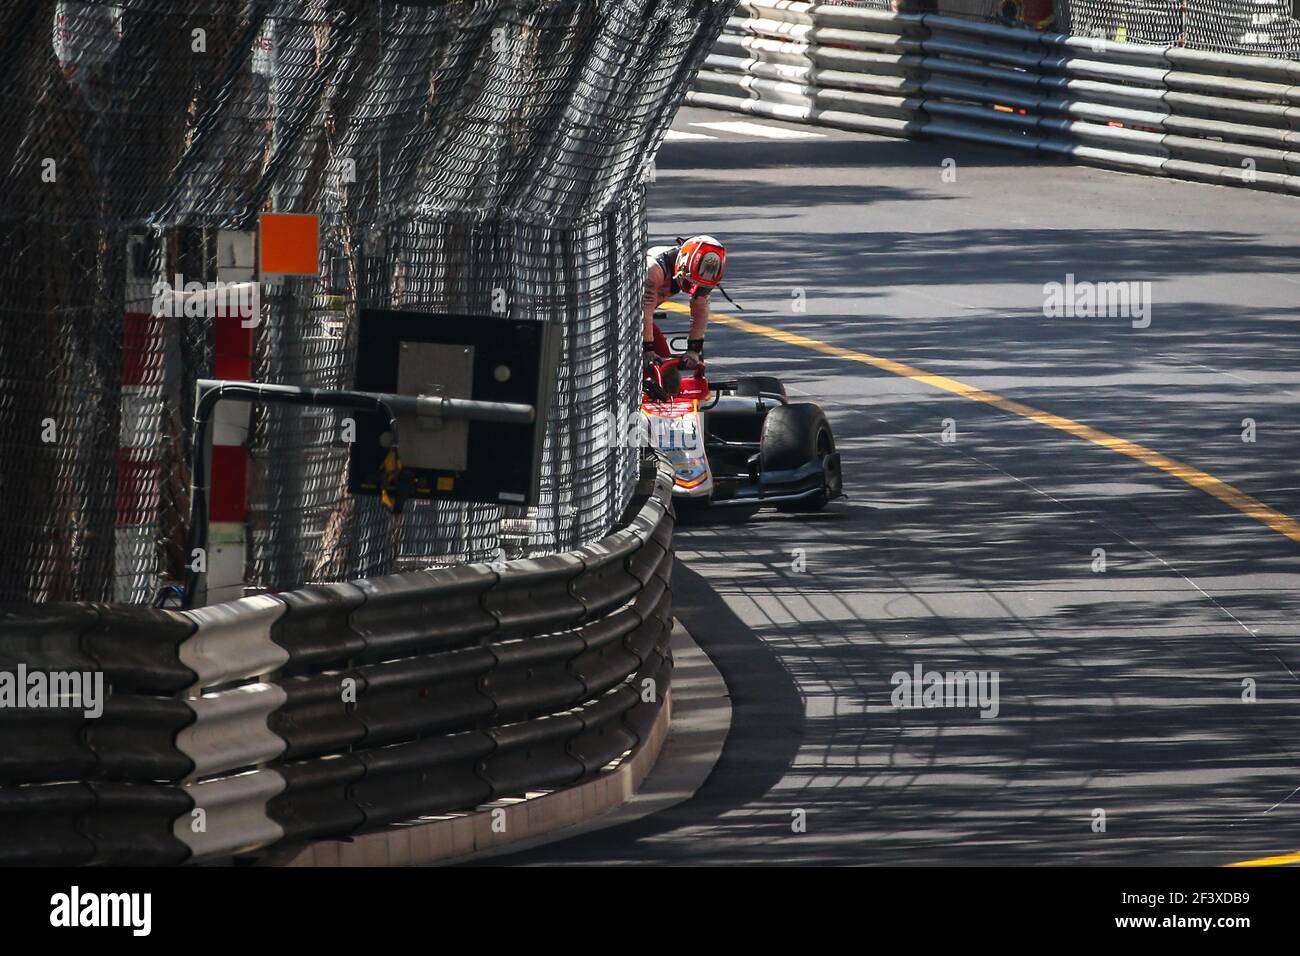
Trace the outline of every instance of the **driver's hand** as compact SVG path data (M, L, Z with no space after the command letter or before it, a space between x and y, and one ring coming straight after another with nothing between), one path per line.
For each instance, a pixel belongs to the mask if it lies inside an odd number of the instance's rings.
M695 370L702 369L704 365L704 361L701 355L693 351L686 351L680 355L680 367L686 370Z
M655 350L652 343L645 343L643 350L643 370L648 373L650 369L660 364L661 358Z

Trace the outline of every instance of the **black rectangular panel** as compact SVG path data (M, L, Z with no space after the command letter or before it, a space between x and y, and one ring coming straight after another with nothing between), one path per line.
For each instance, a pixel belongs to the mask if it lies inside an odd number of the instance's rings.
M542 431L554 360L542 361L550 347L547 323L478 316L363 309L360 314L356 383L357 390L397 393L400 348L402 341L466 345L474 348L472 399L487 401L520 403L536 406L539 414L532 425L470 422L465 470L407 469L408 497L523 505L536 503ZM381 415L358 411L356 435L350 450L349 490L355 493L379 494L382 463L388 451L380 439L389 428Z

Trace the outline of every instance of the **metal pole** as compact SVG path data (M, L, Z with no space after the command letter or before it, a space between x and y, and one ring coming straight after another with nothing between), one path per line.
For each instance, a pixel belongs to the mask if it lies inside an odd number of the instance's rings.
M192 433L190 522L187 532L186 571L181 600L181 608L191 608L203 573L195 569L195 553L205 551L207 542L208 489L206 450L209 425L216 405L224 398L319 407L361 408L381 412L388 416L393 452L398 450L398 414L441 417L461 420L529 424L535 420L536 410L530 405L420 395L416 396L199 378L196 384L196 400Z

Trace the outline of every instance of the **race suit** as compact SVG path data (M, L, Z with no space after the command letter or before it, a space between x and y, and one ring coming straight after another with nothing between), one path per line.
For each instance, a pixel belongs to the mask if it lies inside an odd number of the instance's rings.
M682 291L674 275L674 267L680 246L658 246L648 249L646 256L643 333L645 342L653 340L655 353L666 358L672 354L668 341L653 319L653 313L663 302ZM691 298L690 303L691 324L688 340L703 340L710 315L709 299L710 287L699 287Z

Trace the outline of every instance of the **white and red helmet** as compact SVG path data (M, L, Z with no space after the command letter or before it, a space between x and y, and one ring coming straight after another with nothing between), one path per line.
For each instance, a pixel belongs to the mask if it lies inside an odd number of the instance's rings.
M681 245L677 255L674 270L674 277L679 287L692 296L701 288L710 289L719 285L725 272L726 256L725 248L717 239L707 235L697 235L688 239Z

